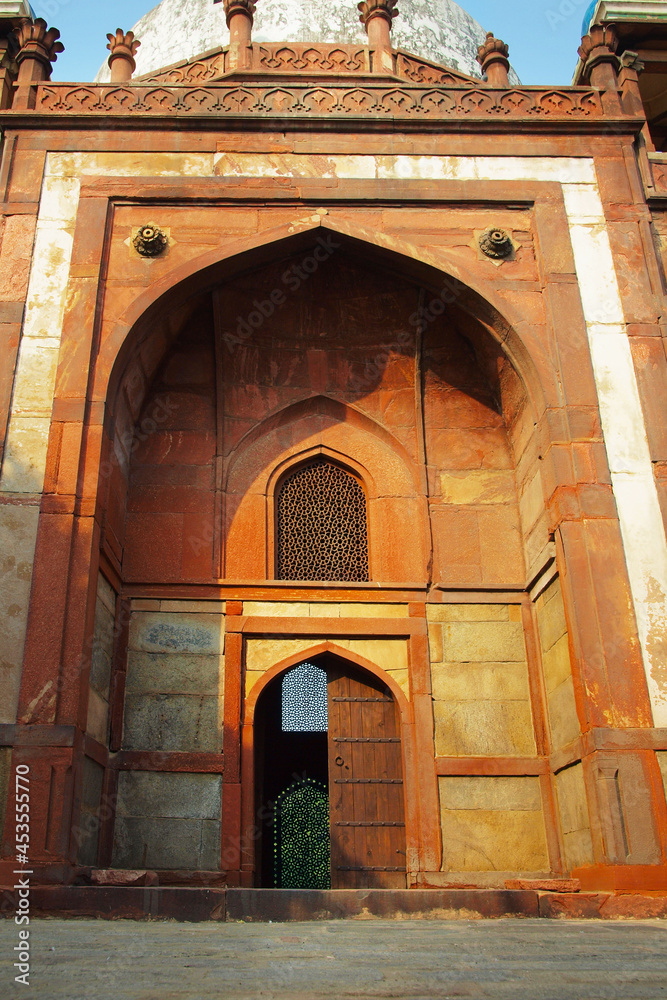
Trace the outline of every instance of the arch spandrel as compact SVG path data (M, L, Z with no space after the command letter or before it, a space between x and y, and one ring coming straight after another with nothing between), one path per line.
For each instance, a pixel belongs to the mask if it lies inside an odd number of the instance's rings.
M449 300L453 297L461 308L477 318L507 355L526 387L535 415L540 416L546 407L563 405L554 394L554 385L546 383L544 367L537 364L532 354L542 355L543 349L533 340L531 328L519 308L499 295L444 249L434 253L426 249L372 230L332 221L325 216L315 221L311 217L296 224L283 225L231 243L193 259L166 274L135 299L102 342L96 364L93 385L93 399L105 402L116 388L135 347L135 339L145 339L160 317L171 312L170 293L178 288L180 297L190 298L240 274L258 268L291 252L306 251L312 246L319 230L336 235L363 260L367 260L370 247L373 262L387 265L391 272L418 283Z

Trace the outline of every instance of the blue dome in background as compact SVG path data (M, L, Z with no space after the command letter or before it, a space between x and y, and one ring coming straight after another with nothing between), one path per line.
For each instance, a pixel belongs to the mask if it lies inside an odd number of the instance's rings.
M588 34L589 29L594 17L597 6L598 6L599 0L593 0L587 8L582 23L582 37Z

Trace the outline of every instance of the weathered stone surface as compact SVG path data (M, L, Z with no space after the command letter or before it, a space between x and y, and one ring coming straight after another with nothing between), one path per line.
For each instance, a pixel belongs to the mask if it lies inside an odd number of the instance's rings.
M2 505L0 511L0 723L15 723L21 677L32 572L39 511L37 507L22 507Z
M127 683L127 691L132 693L173 694L191 694L216 696L223 685L224 667L224 658L215 655L207 656L197 656L192 654L168 653L148 653L131 650L128 660Z
M447 662L524 662L526 657L523 629L520 623L508 622L455 622L446 624L443 629L445 655Z
M123 749L134 750L197 751L218 752L222 749L222 731L218 699L214 697L173 694L150 694L144 692L137 694L128 694L126 698L123 737Z
M221 654L224 650L224 617L215 615L137 612L133 614L130 630L130 648L146 652L161 653L177 652L204 655Z
M561 822L565 852L565 862L568 869L593 863L593 851L582 764L577 764L558 773L555 778L557 798Z
M427 603L426 608L428 622L476 622L509 621L509 606L501 604L439 604Z
M113 653L115 620L115 593L103 576L99 573L96 605L90 681L92 687L106 699L108 698Z
M443 871L546 871L549 865L538 778L529 777L515 778L476 778L440 778L441 819L443 830Z
M180 868L216 870L220 863L220 822L209 820L186 820L174 818L119 817L116 822L113 864L122 867L129 867L144 862L149 868L162 869Z
M12 747L0 747L0 840L4 835L4 828L6 813L5 809L8 799L8 795L10 776Z
M528 703L530 698L527 665L523 663L433 663L431 668L433 697L435 701L458 702L496 701L501 703L518 701Z
M97 854L99 835L99 813L102 797L102 790L104 774L104 768L90 758L85 758L83 770L82 799L81 815L78 830L73 831L78 849L78 863L93 866L97 864Z
M216 775L134 772L129 771L120 773L117 810L119 816L207 819L219 819L221 806L221 777Z
M516 490L513 472L471 470L466 472L458 473L442 473L440 477L440 485L443 503L459 505L478 504L482 505L491 504L509 504L516 503Z
M530 706L528 702L510 701L505 703L493 701L470 701L454 703L435 701L434 705L436 754L448 756L468 755L479 756L534 756L535 744Z
M581 889L581 882L577 879L509 879L505 881L505 887L510 890L537 890L541 891L565 893L579 892Z
M661 751L656 754L661 772L666 795L667 797L667 751Z
M542 802L538 778L521 776L517 777L494 776L486 777L460 777L441 777L439 781L442 806L449 810L481 810L542 811Z
M553 691L548 696L548 711L552 737L554 747L559 748L565 746L580 735L580 726L576 709L572 676L570 675Z
M567 633L563 633L552 646L543 653L543 661L545 684L548 692L552 693L557 687L567 680L571 680L571 666Z

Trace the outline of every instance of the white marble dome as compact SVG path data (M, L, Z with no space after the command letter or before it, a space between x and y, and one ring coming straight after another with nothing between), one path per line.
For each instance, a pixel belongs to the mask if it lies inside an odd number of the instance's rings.
M206 0L163 0L140 19L132 30L142 43L137 56L137 75L147 74L229 42L223 3ZM480 68L476 61L477 46L486 38L484 29L453 0L398 0L399 16L395 19L392 34L393 45L432 61L452 67L471 75L480 76ZM356 0L258 0L252 37L257 41L274 42L288 41L366 43L366 34L359 20ZM106 63L96 78L102 82L110 78Z

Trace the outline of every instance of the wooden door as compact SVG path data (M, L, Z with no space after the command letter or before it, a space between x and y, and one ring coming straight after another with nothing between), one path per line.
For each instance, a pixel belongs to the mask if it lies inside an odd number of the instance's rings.
M329 778L332 888L406 888L404 797L400 727L397 705L388 689L369 674L345 673L334 669L328 672L329 741Z

